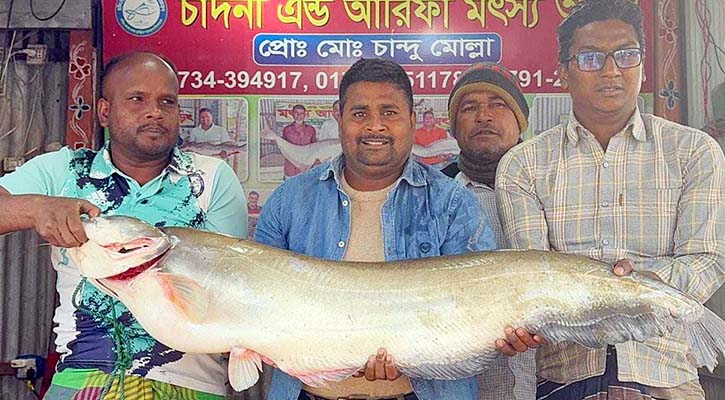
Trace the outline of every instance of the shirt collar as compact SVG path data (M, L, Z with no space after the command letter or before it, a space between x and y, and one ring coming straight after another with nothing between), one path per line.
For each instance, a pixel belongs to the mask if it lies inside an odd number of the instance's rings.
M399 181L405 181L412 186L426 186L426 170L413 159L413 157L409 157L405 164L404 169ZM319 177L319 180L325 180L333 178L338 185L340 185L340 179L345 163L343 154L342 153L330 162L327 168L325 168Z
M625 126L617 135L627 135L631 133L632 137L641 142L645 142L647 140L645 126L638 107L637 107ZM590 131L585 128L581 124L576 118L572 109L569 115L569 118L566 127L566 135L569 141L575 146L585 133L591 135Z
M123 172L116 168L111 159L110 146L110 141L107 141L102 149L96 154L92 163L90 177L97 179L107 178L115 173L126 176ZM198 172L190 154L179 150L176 145L172 151L171 161L165 170L174 173L187 176L192 174Z
M461 171L454 178L454 180L463 186L468 188L468 185L479 188L485 188L493 190L493 188L486 184L479 182L474 181L469 178L465 173Z

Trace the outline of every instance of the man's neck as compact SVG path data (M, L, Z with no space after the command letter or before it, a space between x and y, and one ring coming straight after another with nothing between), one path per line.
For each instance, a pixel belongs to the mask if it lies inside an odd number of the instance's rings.
M141 186L147 183L160 174L169 165L171 154L163 158L158 159L146 160L140 159L136 157L130 156L121 150L115 150L111 145L111 158L114 166L122 172L136 181Z
M213 125L214 124L212 124L208 125L207 127L204 127L202 124L201 128L205 131L208 131Z
M636 109L628 111L614 113L578 112L575 106L574 114L578 122L585 128L590 131L600 144L604 150L606 150L610 139L623 130L626 126Z
M386 175L378 177L361 176L348 168L344 168L343 171L344 177L349 186L358 191L375 191L383 189L393 184L397 180L399 179L402 174L402 170Z
M461 151L459 155L458 165L461 171L471 180L475 182L485 184L491 187L494 187L497 167L501 157L497 154L486 157L472 153Z

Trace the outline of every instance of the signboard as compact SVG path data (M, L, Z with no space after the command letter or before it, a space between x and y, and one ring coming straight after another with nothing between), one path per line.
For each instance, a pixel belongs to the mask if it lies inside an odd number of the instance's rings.
M141 49L162 53L178 64L183 94L263 94L336 95L342 73L358 58L387 57L404 66L412 79L415 94L448 94L459 72L472 63L483 61L500 62L517 73L527 93L553 93L561 92L556 75L557 53L556 28L575 2L570 0L174 0L104 0L104 61L115 55ZM652 0L640 0L646 19L647 48L652 48ZM652 92L651 83L645 82L644 92ZM648 63L646 73L652 75L652 63Z
M284 179L288 157L283 152L276 137L298 146L307 145L313 130L316 138L324 123L332 120L340 81L346 69L359 58L386 57L404 66L413 86L419 131L423 124L423 113L432 112L437 128L447 129L447 97L461 72L471 64L482 61L500 62L517 74L531 107L529 137L550 128L565 118L571 107L570 98L562 93L557 74L557 49L556 28L577 1L571 0L103 0L103 62L117 55L138 50L146 50L165 55L177 65L183 100L184 132L197 127L200 108L209 108L215 124L224 126L228 136L223 143L211 143L206 150L210 155L216 151L231 164L248 190L258 190L260 201ZM645 19L646 48L652 49L654 10L653 0L639 0ZM294 108L298 106L304 107L302 123L308 125L305 132L284 138L283 132L287 126L294 125ZM653 78L644 82L641 105L645 111L652 111ZM645 75L654 76L653 57L645 59Z

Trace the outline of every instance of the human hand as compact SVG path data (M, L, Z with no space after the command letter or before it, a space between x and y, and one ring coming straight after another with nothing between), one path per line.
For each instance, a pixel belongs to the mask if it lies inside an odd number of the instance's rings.
M90 202L80 199L56 197L39 196L33 199L34 204L32 217L35 230L42 238L52 245L60 247L77 247L84 243L88 240L82 226L80 216L84 214L94 218L100 215L101 210Z
M613 273L618 276L625 276L631 273L634 269L634 265L632 261L628 259L620 259L613 264L612 269Z
M529 349L537 348L547 343L545 339L539 335L529 333L526 329L522 328L513 329L513 328L509 326L505 328L505 339L497 339L495 343L496 347L503 353L509 356L513 356L519 353L523 353Z
M364 367L364 370L356 372L352 377L359 377L364 376L368 381L383 380L392 381L398 379L402 374L396 369L394 358L387 353L386 349L380 348L377 353L377 355L371 355Z
M613 264L612 269L613 273L618 276L622 277L628 275L634 271L634 263L629 259L620 259ZM661 280L661 278L653 272L649 271L639 270L637 274L645 275L649 277L657 280Z

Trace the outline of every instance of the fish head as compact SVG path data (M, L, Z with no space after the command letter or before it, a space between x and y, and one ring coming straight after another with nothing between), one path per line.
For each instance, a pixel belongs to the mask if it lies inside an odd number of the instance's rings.
M163 260L173 246L171 238L161 230L145 222L132 217L120 216L102 216L83 221L83 227L89 240L81 246L73 248L67 250L70 257L78 267L82 275L91 279L108 279L120 281L128 281L146 271L157 267Z

